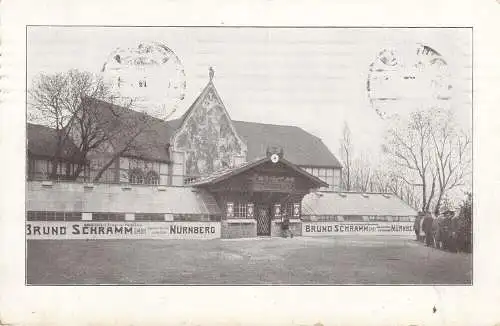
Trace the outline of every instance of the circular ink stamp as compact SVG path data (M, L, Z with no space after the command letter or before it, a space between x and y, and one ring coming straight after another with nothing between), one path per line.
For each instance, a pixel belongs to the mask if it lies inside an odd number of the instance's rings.
M111 53L101 69L105 81L109 83L118 100L120 105L131 106L134 110L141 111L158 118L165 119L174 111L185 96L186 88L186 78L184 68L180 60L174 52L164 44L153 42L142 42L135 47L125 48L118 48Z
M386 119L397 117L406 117L413 111L430 108L448 108L452 87L450 80L450 76L448 64L441 54L429 46L421 44L413 44L392 48L386 48L381 50L369 67L367 83L367 91L370 104L381 118Z

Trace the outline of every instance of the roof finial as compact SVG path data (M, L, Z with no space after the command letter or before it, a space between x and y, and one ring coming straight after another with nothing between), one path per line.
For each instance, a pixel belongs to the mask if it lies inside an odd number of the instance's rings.
M214 76L214 70L212 66L210 66L209 69L209 80L212 81Z

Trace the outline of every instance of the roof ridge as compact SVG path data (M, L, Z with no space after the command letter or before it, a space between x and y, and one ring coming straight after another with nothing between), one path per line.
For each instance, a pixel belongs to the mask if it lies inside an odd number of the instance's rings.
M322 138L305 129L304 127L294 125L278 124L268 123L249 121L237 120L233 120L233 122L236 122L256 124L260 125L277 127L281 127L293 129L297 129L309 135L314 137L318 140L322 142Z
M253 121L235 120L233 120L233 122L237 122L248 123L266 125L271 126L275 126L291 128L296 128L306 131L301 127L293 125L277 124L271 123L257 122Z
M358 195L364 195L362 194L371 195L381 195L385 196L387 195L396 197L400 198L399 196L393 193L387 192L370 192L350 191L341 191L323 190L319 190L315 192L328 193L342 194L346 194L351 195L349 194Z
M42 127L50 129L55 131L56 129L54 128L40 123L26 122L26 125L29 126Z

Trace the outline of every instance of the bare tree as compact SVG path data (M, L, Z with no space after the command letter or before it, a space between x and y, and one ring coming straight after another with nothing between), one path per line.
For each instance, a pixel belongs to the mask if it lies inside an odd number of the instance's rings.
M71 135L74 130L74 125L78 124L78 119L86 114L87 109L86 104L86 99L91 98L109 100L109 91L101 80L89 73L80 72L76 70L71 70L66 73L58 73L50 75L41 74L36 78L28 91L29 99L29 112L28 117L30 121L40 123L55 129L56 141L55 153L52 153L52 168L50 174L51 179L57 178L57 168L61 161L64 154L72 154L77 155L77 153L64 153L65 150L72 141ZM78 160L78 172L85 166L85 155L84 152ZM92 139L86 143L81 145L82 148L88 147L92 147Z
M415 191L415 185L408 184L402 179L398 177L398 173L395 173L394 169L387 168L387 165L381 165L383 166L373 167L370 180L370 191L385 193L391 193L397 196L407 203L410 206L416 208L419 206L417 202L417 197Z
M29 121L40 123L55 129L57 137L56 150L52 158L52 169L50 179L57 179L57 165L61 162L67 143L73 143L78 149L78 163L69 179L76 180L88 164L90 155L97 153L104 154L105 162L98 170L93 180L95 182L99 181L105 171L124 153L138 146L136 139L142 134L148 132L155 123L161 123L163 119L156 119L145 114L132 111L134 100L130 100L125 106L114 105L118 98L101 77L88 72L83 72L76 70L71 70L65 73L58 73L50 75L42 74L35 79L29 90ZM173 110L164 117L168 118L173 112Z
M343 166L341 183L344 190L348 191L352 190L352 179L351 177L353 161L353 148L351 136L351 132L347 122L344 122L343 135L340 141L340 156Z
M438 187L438 191L437 200L435 206L435 213L438 213L442 202L447 192L457 187L465 185L466 179L471 172L471 139L469 135L462 131L458 131L453 122L453 118L450 112L447 112L442 118L440 122L440 127L433 129L431 134L433 145L435 169L437 173Z
M373 184L372 179L373 169L367 157L364 153L360 153L353 161L351 171L352 189L357 191L364 192L373 191Z
M456 186L463 185L463 181L469 170L469 165L465 158L469 150L470 138L460 136L452 127L453 123L452 117L449 113L436 110L420 111L412 113L406 125L391 128L388 133L384 151L391 159L396 176L410 186L417 186L421 188L421 200L420 209L425 212L429 212L433 207L435 211L439 209L439 204L446 192Z

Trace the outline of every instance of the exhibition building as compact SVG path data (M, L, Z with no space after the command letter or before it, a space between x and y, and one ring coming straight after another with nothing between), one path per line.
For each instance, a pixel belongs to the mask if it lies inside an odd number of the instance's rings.
M56 130L42 125L27 123L27 180L26 201L28 238L125 238L192 239L237 238L280 236L284 219L294 236L314 236L344 234L413 234L413 220L417 212L394 194L345 192L341 186L342 165L321 139L298 127L231 120L231 108L226 108L210 76L209 81L196 99L180 118L173 120L158 119L122 106L91 99L102 125L108 126L102 133L113 133L109 140L84 156L78 146L81 135L72 131L70 140L61 146ZM55 163L57 178L52 177ZM73 177L79 168L78 177Z

